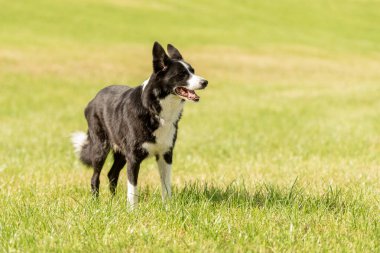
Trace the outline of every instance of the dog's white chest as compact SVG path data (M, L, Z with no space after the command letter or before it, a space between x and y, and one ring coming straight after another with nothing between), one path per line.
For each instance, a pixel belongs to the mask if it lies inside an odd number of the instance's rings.
M162 109L159 116L160 118L160 124L159 128L155 130L153 134L156 138L156 143L149 143L147 142L143 144L143 148L145 148L149 153L149 155L153 155L162 154L166 153L173 145L174 140L174 136L176 132L176 128L175 124L178 120L182 111L183 107L183 102L181 102L181 99L173 95L168 95L165 99L160 101L160 104Z

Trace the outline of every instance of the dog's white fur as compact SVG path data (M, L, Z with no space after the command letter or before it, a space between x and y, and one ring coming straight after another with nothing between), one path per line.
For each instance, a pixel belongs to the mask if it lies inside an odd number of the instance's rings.
M163 158L160 158L157 162L160 176L161 184L161 188L162 200L164 201L171 198L171 168L172 168L171 164L167 164Z
M138 190L137 185L135 186L128 181L128 194L127 192L128 203L129 203L131 208L133 209L137 207L138 205Z
M82 149L84 145L86 145L88 140L87 135L85 132L81 132L80 131L72 133L71 137L71 141L74 147L74 151L77 156L79 157Z
M173 95L169 95L164 99L160 101L160 104L162 109L159 115L160 119L160 126L152 133L156 138L156 143L144 143L143 146L148 152L149 156L156 155L163 155L173 146L174 136L176 129L173 123L177 122L183 109L184 104L178 96Z

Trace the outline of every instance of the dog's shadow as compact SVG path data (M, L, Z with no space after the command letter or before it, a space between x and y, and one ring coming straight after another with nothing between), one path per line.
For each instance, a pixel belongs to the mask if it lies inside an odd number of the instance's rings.
M258 184L248 189L245 184L240 184L232 183L225 187L216 185L198 182L187 183L183 188L174 188L173 200L181 205L188 206L203 204L217 206L224 206L236 208L293 208L311 210L320 209L328 210L332 212L344 212L348 209L355 208L366 208L362 201L360 196L352 198L346 190L330 187L319 193L314 194L308 193L301 187L297 186L296 180L293 184L288 187L284 187L268 184Z

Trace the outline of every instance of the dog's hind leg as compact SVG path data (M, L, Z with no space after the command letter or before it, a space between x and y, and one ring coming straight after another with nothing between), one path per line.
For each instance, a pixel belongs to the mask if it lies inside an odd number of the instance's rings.
M125 165L126 164L126 160L124 155L120 153L116 152L114 154L114 162L108 174L109 182L110 185L109 186L111 192L114 196L116 189L120 172Z
M99 181L100 174L100 170L96 169L95 168L91 179L91 188L93 197L97 198L99 195L99 191L100 179Z
M100 181L99 179L101 171L107 156L107 153L104 153L104 155L101 159L94 162L93 161L93 165L94 171L91 180L91 187L92 193L94 197L98 197L99 193L99 189Z
M99 193L99 189L100 181L99 179L101 171L108 154L109 150L109 146L106 142L96 141L93 140L91 144L92 162L92 166L94 170L93 175L91 179L91 185L92 193L94 197L98 197Z
M172 156L172 152L170 151L163 155L157 156L157 161L161 182L161 189L163 203L166 200L171 198L171 170Z
M100 179L99 179L101 171L107 156L107 154L105 154L104 158L100 161L96 162L92 165L94 166L94 171L91 180L91 186L92 194L94 197L98 197L99 195L99 191Z

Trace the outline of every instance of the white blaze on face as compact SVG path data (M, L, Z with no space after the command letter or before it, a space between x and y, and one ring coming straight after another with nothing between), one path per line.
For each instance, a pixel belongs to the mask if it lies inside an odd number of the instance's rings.
M203 88L201 84L204 79L203 78L196 75L190 73L191 75L189 79L187 81L187 85L186 87L191 90L195 90Z
M201 77L190 72L189 67L187 64L182 61L179 61L186 69L188 72L190 76L188 80L187 79L187 84L186 88L190 89L191 90L195 90L203 88L201 84L203 83L201 82L205 80L205 79Z

